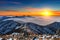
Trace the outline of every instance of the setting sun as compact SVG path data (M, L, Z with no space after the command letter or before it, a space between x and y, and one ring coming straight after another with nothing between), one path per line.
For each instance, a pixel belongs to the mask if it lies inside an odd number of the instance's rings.
M41 13L42 16L51 16L52 14L52 12L50 10L44 9Z

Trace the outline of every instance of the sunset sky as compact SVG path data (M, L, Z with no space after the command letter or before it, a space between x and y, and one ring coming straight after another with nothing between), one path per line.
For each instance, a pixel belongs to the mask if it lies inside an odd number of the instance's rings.
M52 11L54 15L59 15L60 17L60 0L0 0L0 15L10 15L11 17L11 15L15 16L18 15L16 16L29 15L40 15L42 9L50 9L50 11Z

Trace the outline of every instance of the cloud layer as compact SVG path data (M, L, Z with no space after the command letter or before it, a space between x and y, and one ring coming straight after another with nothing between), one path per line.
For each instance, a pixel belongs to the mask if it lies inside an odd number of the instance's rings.
M42 9L32 8L24 8L27 10L32 10L30 11L24 11L26 12L22 11L10 10L0 11L0 16L42 16L41 12L44 12L40 10ZM52 11L51 16L60 16L60 11L53 11L55 10L51 11L51 13ZM39 10L39 11L38 12L38 10Z

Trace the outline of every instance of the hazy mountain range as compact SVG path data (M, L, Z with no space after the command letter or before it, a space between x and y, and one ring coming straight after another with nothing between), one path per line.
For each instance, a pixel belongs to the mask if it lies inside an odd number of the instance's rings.
M21 31L21 28L23 31L26 31L26 32L33 32L34 34L56 34L59 33L60 30L60 22L54 22L47 25L41 25L42 24L34 23L35 21L30 21L33 20L32 18L35 18L35 17L27 16L26 18L25 16L18 17L16 16L16 17L13 17L13 16L4 16L5 17L1 16L1 18L0 19L1 21L0 21L0 34L10 34L15 32L20 32ZM24 20L24 19L27 19L27 20ZM31 19L29 20L29 18ZM28 29L26 29L27 27ZM27 21L25 22L25 21ZM28 18L28 19L27 19ZM22 19L22 20L21 20ZM23 20L24 20L24 21ZM25 29L25 30L24 30ZM58 31L58 32L57 32Z

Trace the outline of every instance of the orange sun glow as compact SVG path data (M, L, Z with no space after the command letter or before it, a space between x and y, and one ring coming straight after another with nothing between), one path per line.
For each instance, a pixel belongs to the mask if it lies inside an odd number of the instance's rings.
M42 11L41 10L41 15L44 16L51 16L52 14L53 13L49 10L45 9Z

